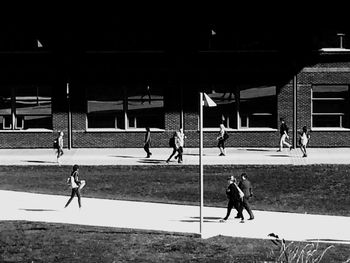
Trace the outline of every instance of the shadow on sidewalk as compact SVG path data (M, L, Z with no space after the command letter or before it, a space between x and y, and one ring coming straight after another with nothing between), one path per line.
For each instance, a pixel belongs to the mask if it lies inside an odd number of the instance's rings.
M36 163L52 163L56 164L58 162L50 161L41 161L37 160L39 161L35 160L21 160L21 162Z

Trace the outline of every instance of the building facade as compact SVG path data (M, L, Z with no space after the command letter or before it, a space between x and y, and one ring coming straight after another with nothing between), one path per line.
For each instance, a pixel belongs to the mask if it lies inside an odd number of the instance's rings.
M135 51L106 50L92 51L70 50L62 52L45 50L0 52L0 148L50 148L59 130L65 133L65 147L80 148L125 148L142 146L146 127L150 127L152 134L152 147L168 147L168 142L174 131L182 127L187 137L185 147L199 147L199 92L205 92L217 103L217 107L204 108L204 147L216 147L220 122L224 123L230 135L226 147L279 147L279 118L284 118L290 129L291 141L296 145L297 132L306 125L313 135L309 147L350 147L350 53L344 48L325 51L314 51L304 54L282 50L225 50L212 47L215 43L211 42L208 49L189 50Z

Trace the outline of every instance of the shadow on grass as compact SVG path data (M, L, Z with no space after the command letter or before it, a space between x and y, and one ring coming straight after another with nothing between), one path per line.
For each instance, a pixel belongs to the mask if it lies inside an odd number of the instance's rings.
M52 211L56 211L58 210L50 209L33 209L27 208L29 209L23 208L19 208L19 210L21 210L31 212L43 212Z
M291 157L289 155L285 155L279 154L277 155L269 155L267 156L274 157Z

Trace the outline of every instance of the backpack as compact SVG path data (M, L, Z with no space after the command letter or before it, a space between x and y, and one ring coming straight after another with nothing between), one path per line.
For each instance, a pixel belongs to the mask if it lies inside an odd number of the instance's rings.
M171 137L169 140L169 147L175 147L175 137Z
M226 140L229 138L229 135L225 130L224 134L223 139Z
M57 137L53 142L53 148L57 149L59 146Z

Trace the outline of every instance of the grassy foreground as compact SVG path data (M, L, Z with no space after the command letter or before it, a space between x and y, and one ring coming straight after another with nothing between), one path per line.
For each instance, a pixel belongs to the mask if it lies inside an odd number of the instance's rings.
M206 206L225 207L227 203L225 189L227 183L226 178L230 175L239 176L242 172L246 172L254 187L254 196L251 202L252 208L258 210L279 211L350 216L350 165L285 166L205 166L204 171L204 201ZM80 178L86 180L87 184L82 195L89 197L128 200L134 200L198 205L199 201L198 167L194 166L80 166ZM38 193L68 195L70 191L66 184L66 180L71 171L71 167L63 166L59 167L49 166L32 166L26 167L0 166L0 189L9 190L25 191Z
M272 262L281 254L270 240L261 240L225 237L219 236L204 240L194 236L164 233L159 233L99 227L39 223L35 222L21 222L8 221L0 223L0 262L58 262L62 263L87 262L166 262ZM350 246L342 245L336 245L327 251L322 262L345 262L350 254ZM322 253L329 245L320 244L316 254ZM298 243L298 246L304 247L305 243Z

